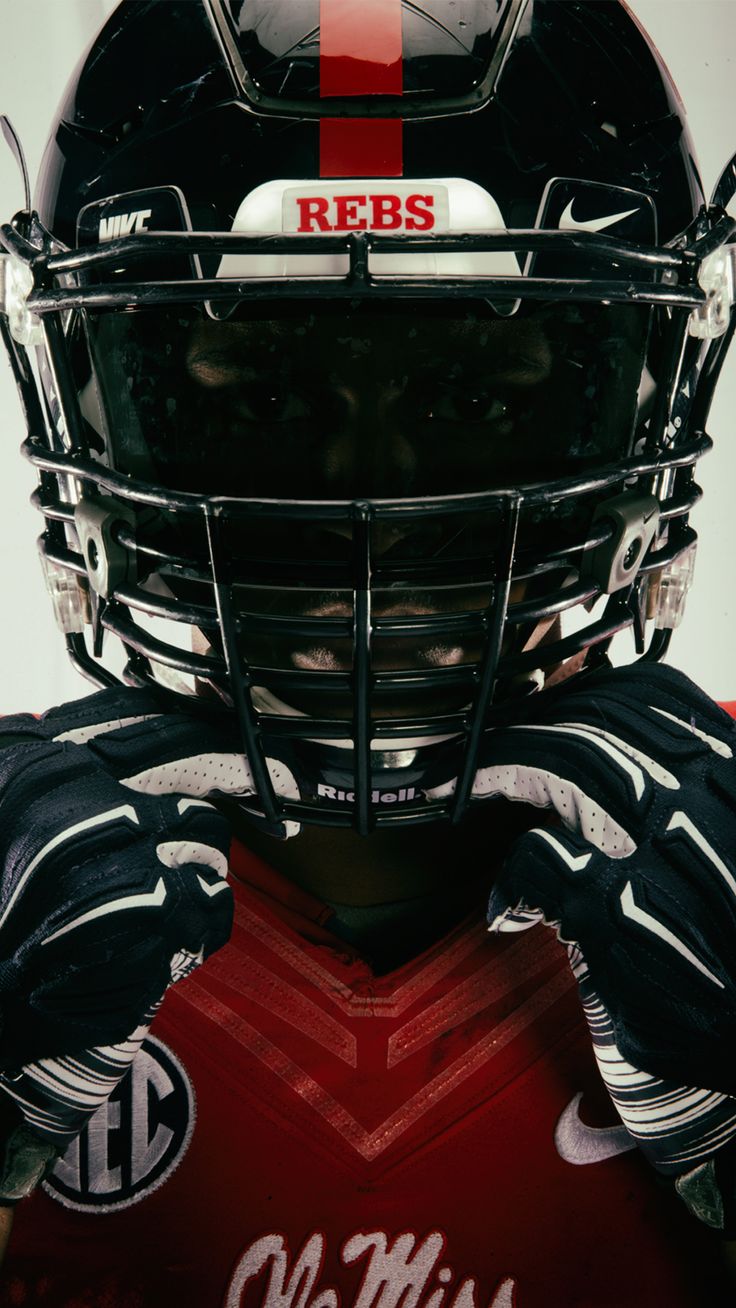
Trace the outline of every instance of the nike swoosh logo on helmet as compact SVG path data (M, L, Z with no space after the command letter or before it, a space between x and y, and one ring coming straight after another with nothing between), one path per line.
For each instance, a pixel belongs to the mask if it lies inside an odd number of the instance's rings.
M569 202L560 219L559 230L584 230L592 232L599 232L632 215L638 211L640 206L624 211L594 219L582 220L574 218L572 212L574 200Z
M564 1110L557 1123L554 1134L554 1143L560 1158L573 1165L588 1165L605 1160L636 1148L636 1142L623 1125L603 1128L591 1127L582 1121L579 1114L579 1107L583 1093L577 1093Z

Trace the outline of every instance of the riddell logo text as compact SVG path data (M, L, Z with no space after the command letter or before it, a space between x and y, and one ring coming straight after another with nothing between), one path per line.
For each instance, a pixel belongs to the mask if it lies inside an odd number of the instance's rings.
M444 1262L445 1236L439 1231L432 1231L423 1239L408 1231L392 1237L380 1230L353 1235L342 1243L338 1259L343 1266L360 1266L360 1282L356 1292L345 1296L337 1288L321 1282L327 1244L321 1231L310 1235L293 1261L283 1236L275 1233L256 1239L239 1259L228 1290L225 1308L245 1308L246 1302L265 1308L400 1308L484 1308L474 1276L458 1276L453 1268ZM515 1308L515 1281L507 1276L497 1288L486 1308ZM251 1284L265 1275L254 1295L246 1294Z
M371 804L387 804L408 802L416 798L416 791L414 787L402 788L397 791L380 791L376 789L371 791ZM353 790L348 791L321 783L317 786L317 793L320 798L332 799L340 803L354 803L355 798Z
M434 196L430 194L413 194L401 195L393 193L367 194L346 194L295 196L294 200L298 214L297 231L303 233L370 230L375 231L430 231L435 227Z

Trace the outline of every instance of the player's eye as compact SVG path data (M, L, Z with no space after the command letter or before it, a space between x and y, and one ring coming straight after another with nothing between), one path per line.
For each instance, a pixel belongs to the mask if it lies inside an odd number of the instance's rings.
M454 423L498 423L507 417L509 410L507 402L483 388L464 388L453 386L440 389L424 403L422 416L427 421Z

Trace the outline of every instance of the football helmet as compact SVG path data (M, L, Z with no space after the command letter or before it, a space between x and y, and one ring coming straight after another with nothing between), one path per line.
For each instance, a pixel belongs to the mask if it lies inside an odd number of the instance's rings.
M38 471L42 561L71 659L95 683L159 684L200 712L234 714L252 776L251 818L284 835L303 822L371 828L463 816L493 727L519 714L527 696L606 661L613 636L630 629L632 658L661 658L688 588L695 536L687 517L699 494L692 469L711 443L704 430L713 389L733 330L733 165L706 206L681 105L658 54L619 0L196 0L126 0L112 15L73 76L46 149L34 202L2 228L3 329L29 424L25 452ZM109 636L125 656L117 672L108 665Z

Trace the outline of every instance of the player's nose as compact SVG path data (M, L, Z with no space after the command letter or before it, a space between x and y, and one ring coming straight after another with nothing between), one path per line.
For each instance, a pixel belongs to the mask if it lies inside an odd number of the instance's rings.
M324 472L332 494L347 498L392 498L410 494L415 486L420 459L419 452L402 424L397 401L399 397L395 388L367 386L340 387L340 420L328 434L324 449Z

